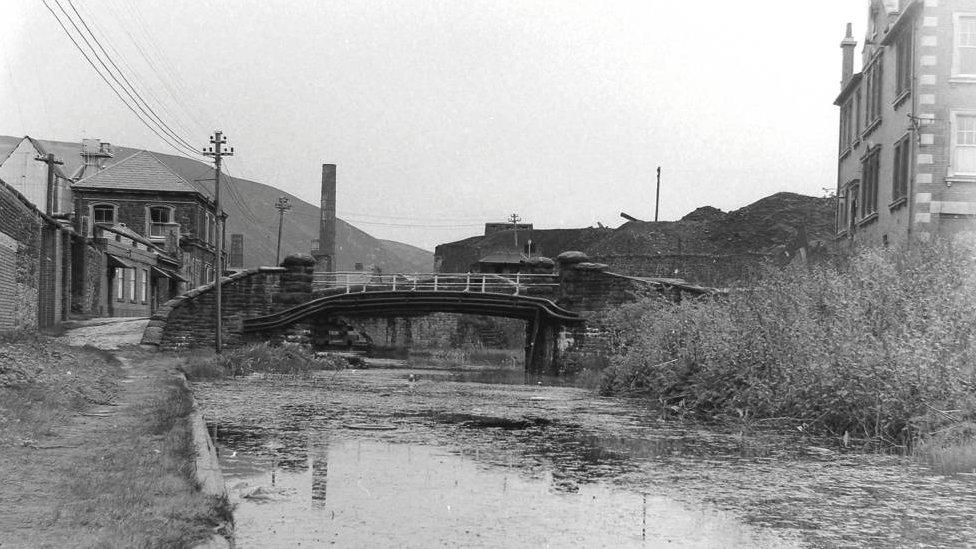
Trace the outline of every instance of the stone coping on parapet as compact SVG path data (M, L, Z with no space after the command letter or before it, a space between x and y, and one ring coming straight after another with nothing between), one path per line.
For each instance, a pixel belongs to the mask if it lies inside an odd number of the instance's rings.
M163 330L173 310L181 306L188 300L213 291L216 285L216 281L211 283L199 286L189 290L169 300L159 307L150 318L144 333L141 343L145 345L161 345ZM227 276L221 277L220 282L223 285L261 274L280 274L288 271L282 267L262 266L257 268L240 271Z

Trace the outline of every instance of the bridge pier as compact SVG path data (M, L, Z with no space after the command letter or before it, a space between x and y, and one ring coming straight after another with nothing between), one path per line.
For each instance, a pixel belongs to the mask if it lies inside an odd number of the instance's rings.
M560 367L557 340L561 327L553 323L542 321L537 315L536 319L527 322L526 329L526 343L525 366L526 371L533 374L550 375L558 375Z

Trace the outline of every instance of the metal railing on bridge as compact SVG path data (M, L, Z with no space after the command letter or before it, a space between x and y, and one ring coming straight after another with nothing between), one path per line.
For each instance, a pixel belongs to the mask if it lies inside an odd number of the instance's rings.
M313 289L318 291L325 290L345 289L345 293L388 291L423 291L446 292L492 293L519 295L555 290L559 286L556 274L535 274L451 273L377 274L358 272L315 272L313 280Z

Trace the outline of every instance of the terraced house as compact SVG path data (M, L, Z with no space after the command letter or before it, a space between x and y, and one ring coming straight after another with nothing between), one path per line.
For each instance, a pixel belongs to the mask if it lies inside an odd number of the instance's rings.
M976 228L976 113L976 0L872 0L869 5L867 31L862 50L862 71L854 73L856 41L849 26L841 47L843 52L841 92L834 103L840 107L837 236L870 245L885 245Z

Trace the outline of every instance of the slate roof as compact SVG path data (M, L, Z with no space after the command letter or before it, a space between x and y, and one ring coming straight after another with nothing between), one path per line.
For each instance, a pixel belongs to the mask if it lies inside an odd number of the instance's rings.
M99 172L74 183L73 187L91 189L148 191L161 192L180 192L200 194L200 190L172 170L152 153L145 151L139 151Z

